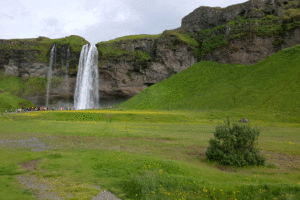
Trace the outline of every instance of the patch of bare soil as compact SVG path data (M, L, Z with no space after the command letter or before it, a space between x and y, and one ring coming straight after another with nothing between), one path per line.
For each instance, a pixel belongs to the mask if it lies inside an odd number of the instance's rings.
M280 170L289 171L294 171L292 170L300 171L300 157L295 155L282 154L275 152L266 152L265 155L269 163L275 166Z
M44 151L50 147L46 145L37 138L35 137L30 137L32 138L17 140L10 140L8 139L0 140L0 144L2 147L9 148L31 148L31 151Z

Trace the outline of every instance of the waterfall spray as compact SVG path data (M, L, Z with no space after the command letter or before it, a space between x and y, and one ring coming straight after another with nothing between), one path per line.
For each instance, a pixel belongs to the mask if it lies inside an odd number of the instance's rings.
M74 106L76 110L85 109L90 109L94 107L97 108L99 107L99 96L98 87L99 83L98 66L98 51L95 45L90 45L90 48L88 44L84 45L81 51L78 69L76 84L74 99Z
M54 44L51 50L50 54L50 58L48 72L48 77L47 88L46 103L46 107L49 107L49 97L50 85L52 72L52 68L53 64L57 63L55 62L56 58L56 44Z

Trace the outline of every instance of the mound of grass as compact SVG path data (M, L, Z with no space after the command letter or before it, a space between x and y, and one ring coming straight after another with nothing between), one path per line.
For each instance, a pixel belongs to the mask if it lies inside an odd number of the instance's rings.
M120 108L137 109L158 109L162 110L173 109L188 109L193 110L197 109L229 111L235 109L247 111L255 110L259 109L271 112L279 112L285 116L294 116L293 122L299 122L298 114L300 106L297 100L300 97L296 91L300 90L299 78L298 78L300 70L299 64L300 56L300 45L282 50L259 62L253 65L248 66L235 64L221 64L209 61L202 61L171 77L146 89L124 103L120 104Z
M34 107L35 105L31 102L25 99L23 99L14 95L13 95L8 92L2 92L4 93L0 93L0 112L4 112L6 109L8 113L8 110L12 109L14 112L14 108L15 109L23 107L25 108L28 107Z
M34 77L24 78L7 75L3 72L0 72L0 89L9 92L13 95L19 96L20 97L24 97L28 95L42 94L46 94L47 78L39 77ZM52 82L54 83L59 81L58 78L54 78Z

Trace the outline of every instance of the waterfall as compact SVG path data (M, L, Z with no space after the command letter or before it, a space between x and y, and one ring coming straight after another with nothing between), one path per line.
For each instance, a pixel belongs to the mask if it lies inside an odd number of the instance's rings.
M48 72L48 77L47 88L46 103L46 107L49 107L49 97L50 85L52 72L52 68L53 64L56 64L56 44L54 44L51 50L50 54L50 58Z
M70 55L70 46L68 46L67 49L66 57L65 61L66 67L66 75L65 80L66 78L67 87L68 95L70 91L70 90L68 78L69 65Z
M88 44L84 45L81 51L78 69L76 84L74 99L74 106L76 110L85 109L92 109L93 107L98 108L99 106L99 96L98 87L99 83L98 66L98 51L95 45L90 45L90 48Z

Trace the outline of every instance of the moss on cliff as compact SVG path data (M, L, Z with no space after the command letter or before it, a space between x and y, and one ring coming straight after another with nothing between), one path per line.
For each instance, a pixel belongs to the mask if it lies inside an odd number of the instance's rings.
M162 39L171 41L174 36L179 40L187 44L192 50L196 51L199 44L191 35L184 30L180 28L177 29L165 31L161 34L155 35L144 35L146 34L138 35L134 35L117 38L109 41L97 43L97 47L100 53L99 59L103 60L107 60L114 59L118 58L124 60L129 60L134 61L140 63L146 62L151 60L151 57L148 52L140 50L127 50L121 46L135 44L140 40L144 38L149 38L153 39L158 40ZM103 64L104 62L100 62L99 65ZM175 45L173 49L176 49Z
M169 39L170 36L175 36L180 40L186 43L190 48L194 49L199 46L199 42L193 38L193 34L187 32L183 29L181 28L177 28L177 29L165 31L162 36L162 38Z
M162 34L152 35L145 34L141 34L139 35L132 35L126 36L115 38L115 39L104 42L99 42L102 43L106 43L106 44L110 43L114 43L124 41L129 41L133 42L132 41L141 39L146 38L151 38L156 39L160 37L161 35Z
M23 78L7 75L3 73L5 72L0 72L0 89L8 92L14 95L21 97L25 97L29 95L38 95L36 94L42 95L46 94L47 78L37 77Z
M232 20L226 24L215 26L214 28L202 30L192 36L198 41L202 41L201 47L199 50L199 56L212 52L215 49L220 47L229 46L230 42L236 39L247 37L251 34L256 35L263 38L268 38L273 36L277 37L278 41L273 44L276 45L282 44L282 40L281 36L286 32L291 31L300 27L300 21L294 20L293 22L292 18L300 16L300 8L291 8L285 7L289 9L284 10L284 15L282 16L268 15L260 19L247 19L241 16L236 16L235 20ZM226 34L226 29L230 28L229 34ZM285 20L287 23L277 23Z
M151 58L150 57L148 53L143 51L136 52L127 50L126 49L121 47L121 43L132 44L133 44L138 40L145 38L150 38L155 39L159 38L162 34L154 35L150 35L143 34L139 35L133 35L121 37L111 40L104 42L100 42L95 45L97 46L99 53L100 51L100 56L99 56L101 60L106 59L110 60L111 59L115 59L118 57L122 57L123 60L138 60L138 62L142 62L146 61ZM101 66L102 61L101 63L99 63Z
M69 45L70 47L71 52L75 54L80 54L81 49L83 45L88 44L88 42L83 38L79 36L74 35L63 38L54 39L50 39L45 37L34 38L28 39L18 39L4 40L0 46L0 50L5 50L8 54L11 50L36 51L35 56L35 61L48 62L49 58L47 55L48 55L50 51L53 44L62 45ZM25 54L24 59L26 61L33 61L32 58L27 58Z

